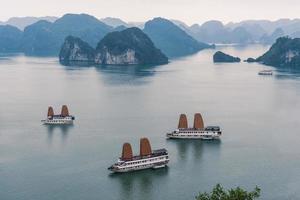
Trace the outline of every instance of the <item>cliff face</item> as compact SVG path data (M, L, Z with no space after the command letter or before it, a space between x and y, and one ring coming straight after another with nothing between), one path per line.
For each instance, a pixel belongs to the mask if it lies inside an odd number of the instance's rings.
M65 41L62 47L59 55L59 59L61 63L68 64L72 62L79 62L94 63L95 57L95 50L87 44L87 43L76 37L70 36L68 36L65 40Z
M123 65L146 64L163 64L168 62L168 58L158 49L154 46L152 42L147 35L143 33L140 29L136 28L131 28L118 32L118 31L107 34L98 44L96 49L94 49L80 39L71 36L67 37L61 49L60 54L60 62L64 64L68 64L71 62L82 62L95 64L114 65Z
M276 40L276 41L267 52L263 55L255 60L264 64L273 66L278 67L295 67L300 68L300 38L290 39L292 38L283 37Z
M128 49L122 53L117 55L113 55L113 54L109 52L107 48L105 48L100 52L102 53L97 53L95 60L96 63L99 64L106 64L110 65L123 64L128 64L126 65L135 64L139 64L139 62L137 58L136 59L135 51L131 49Z
M163 64L168 62L168 58L158 49L154 45L150 38L138 28L129 28L119 32L118 31L107 34L98 44L96 50L96 63L101 64Z

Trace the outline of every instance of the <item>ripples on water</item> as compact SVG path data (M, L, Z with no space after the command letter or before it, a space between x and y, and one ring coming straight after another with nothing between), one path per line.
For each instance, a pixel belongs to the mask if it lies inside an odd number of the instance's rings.
M192 199L200 191L210 190L217 182L227 187L241 186L251 190L258 184L262 189L262 199L300 199L299 187L300 181L299 173L300 159L299 151L300 137L298 133L300 102L300 92L299 71L275 70L274 77L257 76L258 70L274 68L255 63L225 64L212 64L212 54L217 50L206 50L194 55L173 60L168 65L156 66L88 66L61 66L55 58L28 57L21 55L0 56L0 199L10 200L23 199L55 200L62 199L106 199L110 200L129 199L155 200L160 199ZM148 170L125 174L110 174L106 168L118 159L123 142L130 142L135 153L139 153L139 137L149 136L153 149L165 147L169 150L171 160L168 169ZM165 133L176 127L179 113L186 113L191 124L194 112L201 112L207 125L219 125L224 129L221 141L200 141L166 140ZM49 127L41 125L40 120L45 117L48 105L52 105L58 113L63 103L69 105L70 112L76 116L75 125L63 127ZM257 57L266 51L267 47L257 45L245 47L221 47L222 51L242 58Z

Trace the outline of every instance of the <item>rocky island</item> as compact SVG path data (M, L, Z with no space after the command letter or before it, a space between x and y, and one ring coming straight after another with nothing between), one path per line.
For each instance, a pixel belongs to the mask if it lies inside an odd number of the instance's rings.
M256 59L255 59L251 57L243 61L246 62L251 63L256 62Z
M240 58L231 56L231 55L226 54L220 51L217 51L213 56L213 61L216 63L224 62L229 63L236 62L240 62L241 60Z
M276 67L299 67L300 69L300 38L290 39L292 38L285 37L281 37L276 40L276 41L267 52L263 55L257 58L256 61L266 65L268 65Z
M96 50L96 55L95 62L98 64L159 64L164 64L168 62L168 58L158 49L156 48L151 40L143 31L138 28L129 28L122 31L117 31L107 34L98 44Z
M146 64L163 64L168 63L168 58L158 49L154 45L150 38L138 28L129 28L122 31L117 31L109 33L100 41L95 49L90 46L85 42L78 38L70 36L66 38L59 55L59 59L62 64L68 64L74 62L81 62L93 64L114 65L123 65Z
M60 62L64 64L68 64L80 62L87 63L94 63L95 57L95 50L87 43L83 41L79 38L78 37L68 36L65 40L64 44L63 45L59 54L59 58Z

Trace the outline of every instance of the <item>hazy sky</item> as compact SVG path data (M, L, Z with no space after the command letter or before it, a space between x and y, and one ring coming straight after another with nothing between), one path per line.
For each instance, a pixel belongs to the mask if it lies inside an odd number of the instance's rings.
M275 20L281 18L300 18L300 0L0 0L1 4L0 11L0 20L4 21L13 16L43 16L47 15L56 16L61 16L66 13L85 13L93 15L99 18L109 16L122 18L126 21L144 21L157 16L173 19L178 19L190 24L197 23L201 23L208 20L215 19L225 22L233 21L237 22L246 19L268 19Z

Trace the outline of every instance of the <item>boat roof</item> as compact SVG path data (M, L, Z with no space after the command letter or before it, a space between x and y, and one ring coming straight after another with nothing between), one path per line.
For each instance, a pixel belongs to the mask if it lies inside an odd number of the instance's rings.
M63 116L59 114L60 115L54 115L51 117L55 118L53 117L59 118L72 117L74 117L72 115L64 116Z
M189 131L198 130L213 129L220 129L220 127L218 126L208 126L200 129L190 128L180 128L177 130L184 131Z

